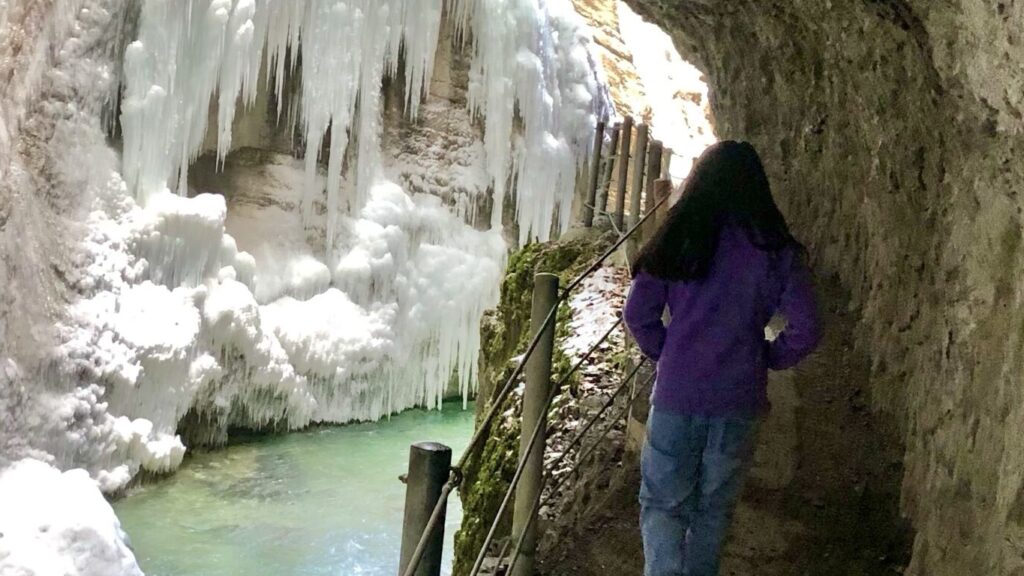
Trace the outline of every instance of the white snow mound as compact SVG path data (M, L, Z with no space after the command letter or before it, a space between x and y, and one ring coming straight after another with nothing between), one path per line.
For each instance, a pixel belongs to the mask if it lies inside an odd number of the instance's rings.
M95 483L84 469L76 469L64 472L38 460L24 458L0 473L0 574L23 576L139 576L143 574L137 563L117 518Z

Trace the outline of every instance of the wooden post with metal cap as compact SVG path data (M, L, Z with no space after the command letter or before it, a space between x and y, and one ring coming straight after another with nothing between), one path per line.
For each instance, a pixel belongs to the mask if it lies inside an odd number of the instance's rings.
M448 446L433 442L422 442L411 445L410 450L408 473L405 477L406 493L399 572L400 575L405 573L441 495L442 489L450 476L452 451ZM433 531L426 548L415 571L415 576L439 576L441 572L444 537L444 520L442 515L439 524Z
M537 543L537 522L529 517L537 513L536 504L540 497L543 485L543 459L545 444L545 424L548 398L551 386L551 369L554 346L555 322L546 322L547 317L558 303L558 293L559 279L557 275L544 273L535 275L531 315L531 334L535 336L543 330L541 337L525 368L526 383L523 400L520 443L520 461L527 460L522 475L516 488L512 535L513 542L521 538L523 542L516 560L512 576L533 576ZM538 429L538 422L540 431L531 448L530 443L532 435L529 431Z
M605 120L599 120L596 126L590 165L589 180L587 184L587 193L585 197L582 214L583 226L587 228L592 227L594 218L601 168L601 158L605 127Z

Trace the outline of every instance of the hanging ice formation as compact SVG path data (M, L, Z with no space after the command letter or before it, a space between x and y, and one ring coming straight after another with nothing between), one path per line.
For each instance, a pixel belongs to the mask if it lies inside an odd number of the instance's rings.
M455 377L463 394L469 394L477 362L480 316L496 303L506 249L500 228L504 199L514 190L521 242L567 226L575 171L588 152L594 121L608 101L588 51L589 33L565 0L308 0L144 0L137 39L125 51L122 110L123 150L120 172L98 129L77 144L112 163L92 166L92 203L77 299L70 311L62 352L86 381L40 409L58 415L52 428L74 425L45 448L61 462L86 467L107 491L119 488L142 466L159 472L177 467L185 448L174 432L189 410L215 436L230 425L302 427L312 421L371 419L414 405L437 405ZM471 50L470 107L484 122L483 166L494 193L491 231L476 231L435 196L409 193L381 174L382 82L387 75L405 77L404 113L416 119L433 73L435 51L446 12ZM271 190L279 207L250 213L211 193L186 197L189 165L202 151L207 132L215 132L217 163L223 163L232 147L234 115L267 89L280 97L295 74L301 76L294 110L277 109L278 117L297 116L304 149L300 167L280 169L296 182ZM82 150L64 150L69 166Z
M594 60L587 41L580 41L587 33L570 1L548 0L521 1L453 0L453 10L460 25L471 30L473 56L470 89L470 106L476 112L485 116L485 144L489 174L494 184L494 207L500 207L506 194L510 172L515 174L516 218L520 226L519 244L534 238L548 241L554 215L559 215L558 228L563 231L568 226L577 164L589 154L596 114L606 114L611 103L603 83L599 81L600 67ZM522 140L513 155L509 153L509 142L515 138L514 122L517 111L523 122ZM492 226L500 226L501 213L499 208L492 212Z
M125 70L127 81L123 118L126 181L137 196L143 199L175 176L179 193L185 189L188 167L200 150L207 125L211 98L217 101L217 155L221 161L230 149L236 101L249 105L255 100L262 63L267 62L266 82L282 95L286 72L295 68L299 54L302 60L301 110L307 177L302 211L307 219L319 189L315 179L321 146L330 128L326 193L329 218L337 214L342 159L355 128L358 136L356 197L346 199L350 209L361 206L376 175L380 110L380 89L383 76L396 74L404 55L406 113L414 120L431 76L443 11L442 0L189 0L186 10L177 2L150 0L144 4L139 39L128 47ZM595 117L610 104L588 47L589 35L568 0L449 0L448 10L471 39L473 54L470 85L471 109L485 117L487 168L495 189L491 224L500 225L503 202L515 166L520 244L531 238L548 239L556 213L560 230L567 227L576 166L588 154ZM514 123L517 111L523 122L523 140L513 153ZM335 227L328 221L328 253Z

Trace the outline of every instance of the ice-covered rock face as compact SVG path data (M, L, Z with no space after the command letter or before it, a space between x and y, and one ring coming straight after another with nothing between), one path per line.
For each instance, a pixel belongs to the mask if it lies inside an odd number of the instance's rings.
M316 181L321 151L326 146L327 253L332 252L337 210L344 205L358 209L365 200L378 172L382 79L397 75L405 82L404 99L407 115L414 120L432 75L444 11L442 0L309 0L289 3L266 0L210 0L190 3L188 11L168 2L143 2L138 38L125 52L125 97L123 105L125 176L131 190L142 200L163 188L170 178L179 191L186 187L189 162L199 153L210 117L210 100L217 94L217 155L222 161L231 147L236 103L254 103L262 81L275 88L279 116L283 111L286 77L293 73L301 54L300 89L295 109L303 138L306 175L301 207L307 224L312 218L313 204L325 185ZM499 224L504 196L515 164L521 240L549 237L555 213L568 215L577 167L586 154L597 115L608 111L589 46L589 31L567 2L451 0L445 8L471 50L468 108L483 117L487 175L495 193L492 223ZM353 187L342 197L342 160L354 140ZM513 158L511 146L516 116L522 121L522 144ZM565 228L567 215L558 225Z
M0 222L4 250L0 279L10 279L0 307L0 415L0 465L28 455L63 468L84 467L105 491L117 491L142 469L165 473L180 464L187 440L223 442L228 426L294 428L316 421L371 419L414 405L437 405L452 386L466 395L474 385L480 316L496 299L507 248L501 215L514 206L520 242L567 226L575 172L590 147L595 119L607 104L589 49L589 32L573 12L557 2L470 0L306 0L199 0L182 7L167 1L84 0L58 4L16 2L0 5L0 43L11 80L0 99L4 151ZM236 132L238 116L267 113L266 130ZM206 168L189 177L191 163L212 148ZM120 87L120 132L108 130ZM449 60L463 48L466 70L454 74ZM449 98L438 100L431 86L436 79Z

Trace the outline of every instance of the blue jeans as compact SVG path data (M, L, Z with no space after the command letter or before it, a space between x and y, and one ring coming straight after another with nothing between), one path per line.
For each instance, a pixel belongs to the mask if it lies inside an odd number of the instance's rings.
M707 417L652 410L648 422L648 433L641 464L642 480L640 493L641 523L645 561L645 576L718 576L720 554L743 479L752 457L757 417Z

